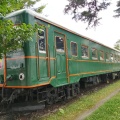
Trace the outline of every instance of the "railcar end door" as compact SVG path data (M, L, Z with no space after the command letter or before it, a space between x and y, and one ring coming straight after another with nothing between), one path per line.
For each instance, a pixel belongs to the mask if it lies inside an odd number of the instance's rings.
M38 31L38 43L37 41L38 45L37 43L38 49L38 53L37 58L38 56L37 61L37 65L38 69L37 67L38 71L37 69L38 75L38 79L40 80L44 78L48 77L48 61L47 56L48 58L47 51L47 43L46 34L46 30L42 29L41 29L39 30Z

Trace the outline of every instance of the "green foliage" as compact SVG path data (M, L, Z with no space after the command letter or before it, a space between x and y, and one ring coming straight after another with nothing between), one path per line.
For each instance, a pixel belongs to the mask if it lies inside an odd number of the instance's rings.
M37 12L41 13L42 11L46 6L44 5L42 6L41 6L38 8L33 9Z
M25 8L31 8L38 2L42 0L0 0L0 13L5 16L7 14L13 11L14 11ZM36 10L36 11L41 9L40 13L41 11L42 13L42 11L45 7L45 5L41 6L40 6L34 10Z
M64 110L61 108L59 108L60 113L63 114L64 114Z
M114 47L115 49L120 50L120 40L119 40L115 43Z
M13 11L14 11L24 8L32 8L36 3L37 2L41 0L0 0L0 58L5 54L10 51L18 48L22 46L22 44L28 40L33 39L31 38L37 27L35 24L35 26L29 25L24 24L26 23L20 24L22 25L14 26L14 24L9 20L5 20L3 16L4 16L9 13ZM45 7L45 5L41 6L40 6L34 10L37 11L42 12L42 11Z
M30 25L27 25L24 23L18 26L13 26L15 25L11 22L13 21L7 20L0 20L0 27L1 25L0 34L0 44L1 42L0 51L0 56L1 58L2 54L5 54L10 51L21 47L23 43L24 42L28 40L29 37L29 40L33 38L30 38L33 34L35 31L37 27L35 25L34 27Z

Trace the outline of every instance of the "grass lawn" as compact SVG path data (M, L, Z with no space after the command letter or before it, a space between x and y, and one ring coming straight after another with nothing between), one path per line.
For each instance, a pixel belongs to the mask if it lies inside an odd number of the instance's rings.
M120 120L120 92L112 98L97 110L91 115L84 120Z
M53 113L50 114L42 118L38 116L34 115L36 116L33 116L32 120L33 120L34 117L34 120L74 120L81 114L87 110L89 110L91 108L100 101L105 98L110 94L116 90L120 88L120 80L118 81L114 82L116 83L110 84L110 85L103 88L96 92L94 92L88 95L85 95L81 97L72 103L70 104L68 104L60 108L57 112ZM115 113L114 112L114 111L110 111L112 112L115 114L116 114L119 114L115 112ZM119 109L120 111L120 108L116 108ZM103 120L105 119L100 119ZM94 120L96 120L95 118Z

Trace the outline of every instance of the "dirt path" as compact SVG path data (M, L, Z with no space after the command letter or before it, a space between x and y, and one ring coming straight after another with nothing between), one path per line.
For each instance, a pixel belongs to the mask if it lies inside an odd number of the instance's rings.
M119 92L120 92L120 89L119 89L115 91L105 98L99 102L92 108L88 110L79 116L76 120L83 120L88 116L90 115L102 105L108 100Z

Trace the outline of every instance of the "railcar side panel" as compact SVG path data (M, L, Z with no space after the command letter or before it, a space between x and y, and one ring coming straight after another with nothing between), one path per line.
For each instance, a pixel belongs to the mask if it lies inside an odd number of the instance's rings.
M9 86L18 86L16 87L23 86L25 88L33 86L36 87L50 84L55 87L69 84L77 82L79 82L80 79L85 77L97 75L104 74L112 72L120 71L120 58L118 58L118 54L120 54L120 53L103 45L88 39L80 35L74 33L60 26L46 20L45 19L36 17L36 15L32 14L25 10L20 12L12 15L7 18L10 18L15 24L19 23L23 23L32 24L30 25L38 24L39 26L43 25L45 27L37 30L33 37L33 40L28 42L24 43L22 54L18 51L15 53L18 55L10 55L10 57L7 57L7 67L10 66L10 68L7 68L7 81L6 85ZM3 82L3 69L0 69L0 80L2 84ZM19 76L22 74L24 76Z

